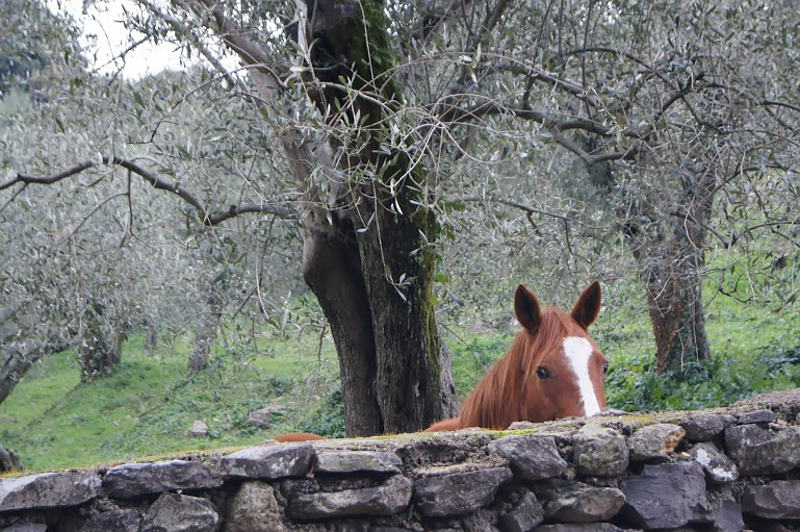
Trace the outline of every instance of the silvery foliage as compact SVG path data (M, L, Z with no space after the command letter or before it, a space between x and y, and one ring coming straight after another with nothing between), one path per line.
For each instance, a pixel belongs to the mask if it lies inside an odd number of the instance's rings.
M386 151L404 150L425 169L425 199L456 236L454 244L441 240L444 269L452 272L449 292L459 300L476 292L487 276L509 286L516 278L542 278L541 284L560 294L591 276L621 277L631 266L630 246L644 258L638 267L671 267L647 262L685 262L684 253L703 253L708 246L731 259L732 243L741 243L764 228L795 224L793 183L797 168L798 69L796 16L791 2L725 2L707 6L701 2L509 2L484 4L428 1L385 4L396 68L391 72L403 91L402 104L393 107L387 119ZM278 133L288 127L300 128L311 138L337 137L340 146L358 139L359 125L332 120L338 109L321 112L310 107L304 91L315 88L306 68L304 48L286 35L302 17L301 3L279 2L220 4L228 20L247 30L246 36L261 48L270 73L270 91L258 93L245 70L222 74L267 101L252 116L256 126ZM220 31L215 31L210 2L184 1L166 5L143 0L129 22L132 29L175 41L196 54L220 57ZM350 173L320 170L314 182L297 185L306 198L325 200L331 182L353 186L372 183L369 168ZM697 224L710 234L710 242L689 242L673 257L667 233L682 221ZM715 218L694 220L693 203L716 200ZM591 170L606 162L613 166L613 183L595 183ZM761 193L773 200L726 212L724 204L749 204ZM623 244L618 234L635 224L637 237ZM333 160L343 161L352 153L338 146ZM269 177L277 183L285 175L278 171ZM784 191L792 201L778 200Z
M546 293L568 294L588 277L616 278L632 267L619 232L629 221L638 224L642 237L635 245L659 242L670 221L687 219L686 190L699 175L715 180L716 217L705 221L712 250L730 258L731 242L744 243L779 223L796 224L797 98L797 25L791 3L636 2L542 2L450 5L442 1L386 4L403 101L389 116L386 149L404 149L425 168L426 202L437 211L444 235L437 244L449 281L440 291L442 306L470 298L475 305L507 294L515 281L534 278ZM276 203L302 214L311 201L326 202L332 182L355 187L370 180L369 170L350 173L320 168L309 183L295 183L277 140L286 129L299 129L310 139L357 139L360 126L328 120L337 109L321 113L307 102L303 52L282 30L298 16L293 2L242 2L224 5L227 15L261 46L281 90L258 92L248 69L232 71L219 62L226 55L202 2L140 3L129 11L132 41L142 35L175 41L192 58L202 56L226 72L215 77L198 70L131 87L109 82L110 90L87 109L89 117L104 110L116 118L100 126L98 136L63 145L62 159L23 158L20 167L43 173L109 152L145 158L151 169L188 187L215 213L243 203ZM268 216L240 217L214 229L210 242L236 242L245 260L241 272L260 272L258 279L279 279L297 259L297 228ZM609 160L613 165L614 183L592 183L586 166ZM277 296L297 291L297 284L278 283ZM243 290L257 297L270 291L260 283ZM197 212L179 206L188 222L198 223ZM348 150L338 149L333 159L344 161ZM271 307L269 298L261 298L260 308ZM790 232L785 247L797 240Z
M154 191L146 181L119 168L98 164L95 168L50 186L17 187L3 191L0 209L2 316L3 356L35 356L68 346L79 347L87 328L98 329L91 334L113 335L148 326L176 334L196 326L205 311L208 290L218 291L232 312L249 304L245 314L259 316L262 308L276 325L285 325L283 299L295 291L296 283L272 283L292 269L280 252L265 251L257 242L292 238L290 233L270 219L252 217L219 230L204 230L196 212L170 196ZM64 55L45 50L46 68L16 79L22 87L8 91L1 103L0 145L3 153L0 181L7 182L19 174L48 175L76 164L116 156L151 164L165 177L198 185L197 194L211 208L238 202L240 191L230 174L259 172L232 152L242 151L241 139L224 136L237 112L225 97L188 103L177 109L169 107L185 99L185 78L168 74L134 83L88 73L83 61L63 62ZM28 33L40 37L58 33L51 20L26 19ZM195 71L196 84L202 84L203 71Z

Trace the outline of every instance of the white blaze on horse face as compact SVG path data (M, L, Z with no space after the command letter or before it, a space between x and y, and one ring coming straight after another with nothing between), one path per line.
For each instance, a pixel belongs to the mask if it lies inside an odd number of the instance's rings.
M584 408L584 415L588 417L597 414L600 410L599 403L596 396L593 384L590 377L589 368L589 363L593 350L589 341L581 337L568 337L564 339L564 352L570 366L576 377L579 390Z

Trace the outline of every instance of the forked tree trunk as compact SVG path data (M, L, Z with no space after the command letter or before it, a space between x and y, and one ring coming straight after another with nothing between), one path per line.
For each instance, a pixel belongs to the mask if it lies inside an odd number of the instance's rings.
M331 197L321 199L312 192L312 207L305 217L304 276L328 318L338 351L348 436L419 430L444 417L452 416L456 408L449 359L443 351L435 318L432 288L435 259L431 245L436 239L434 214L426 209L418 186L411 187L412 175L418 184L426 178L399 146L394 154L379 149L380 138L388 137L385 111L403 95L384 73L393 67L382 3L372 0L307 0L309 19L297 35L307 35L315 78L309 86L309 95L322 113L338 108L361 127L356 138L328 138L329 145L344 154L338 168L354 177L347 185L326 174ZM317 168L334 165L325 146L317 145L295 130L284 137L284 146L298 181L313 184ZM353 91L342 91L341 82L353 79ZM371 175L371 186L366 187L359 176L362 172ZM360 89L372 94L369 98L351 96ZM394 213L389 206L402 205L402 214ZM376 97L384 97L387 106L375 104ZM389 198L390 181L394 190Z
M432 249L423 242L419 231L432 229L433 217L398 217L382 209L367 227L357 231L349 218L351 211L314 209L305 218L304 278L314 293L329 322L338 353L347 432L351 436L414 431L424 428L443 417L453 416L457 409L449 359L440 339L433 309L432 281L434 262ZM285 139L287 152L294 161L310 161L311 154L297 144ZM405 282L396 287L389 279L398 280L403 273ZM301 164L295 166L295 172L306 173ZM358 219L370 219L362 212Z
M384 430L384 421L378 403L375 383L376 373L376 349L371 320L371 306L367 295L354 233L347 222L338 228L339 223L325 231L309 231L306 236L304 248L304 278L316 296L330 326L339 358L340 378L345 412L346 432L349 436L381 434Z

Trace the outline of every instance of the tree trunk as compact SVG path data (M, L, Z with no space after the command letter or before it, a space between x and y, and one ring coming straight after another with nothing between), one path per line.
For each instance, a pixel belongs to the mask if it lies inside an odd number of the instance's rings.
M678 195L667 208L668 215L656 215L657 206L650 204L646 196L623 193L626 199L617 210L624 228L624 232L639 266L639 272L645 285L648 309L657 350L657 374L678 369L687 361L710 359L711 353L706 333L702 297L702 284L706 233L712 210L716 182L713 173L691 168L687 165L678 172L680 183ZM608 161L587 166L589 179L596 187L606 192L613 201L616 182L612 165ZM578 137L588 153L598 148L592 137ZM658 201L670 201L660 196Z
M18 348L3 349L4 359L0 368L0 404L8 397L20 380L32 365L34 363L46 353L45 349L41 348L34 348L22 353Z
M442 380L442 344L436 323L432 289L435 260L432 248L434 221L431 212L420 210L414 215L398 215L380 207L372 223L358 235L359 248L363 272L372 309L372 326L375 331L378 403L383 414L386 432L406 432L419 430L453 413L450 404L454 389L447 389Z
M143 344L143 349L147 352L153 352L157 346L158 342L158 329L155 323L153 323L149 321L145 324L146 330L146 335Z
M120 361L121 353L121 339L119 333L112 331L106 331L98 323L96 327L87 327L84 331L78 351L81 368L81 380L86 382L100 376L110 375L114 373Z
M667 215L656 220L653 230L633 231L630 235L647 293L648 310L650 315L657 349L657 374L680 369L686 362L710 359L711 354L706 332L702 296L706 229L710 220L715 184L713 175L696 169L684 168L680 170L680 194Z
M212 285L206 299L207 307L201 316L200 322L194 336L193 343L188 362L188 369L191 374L199 372L208 365L212 348L216 339L220 320L222 315L222 303L212 283Z
M702 302L702 278L694 264L683 266L674 266L665 270L661 268L645 268L645 283L647 291L647 299L657 350L657 369L658 373L680 369L685 362L710 359L711 355L705 328L705 323ZM699 256L684 258L691 259L700 260Z
M384 432L384 420L378 404L376 390L376 351L371 319L370 307L352 227L337 230L333 228L328 232L317 231L307 234L304 251L304 278L316 296L330 325L339 358L340 378L345 412L346 432L350 436L379 434Z

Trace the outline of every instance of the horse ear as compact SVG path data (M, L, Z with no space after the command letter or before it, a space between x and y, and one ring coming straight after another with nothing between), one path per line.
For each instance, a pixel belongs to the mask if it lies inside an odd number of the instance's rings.
M541 311L539 303L535 295L522 284L519 284L515 292L514 305L515 316L521 325L526 329L532 333L537 333L541 320Z
M582 327L586 329L595 321L600 311L601 305L601 288L599 282L595 281L587 287L580 296L571 313L572 318Z

